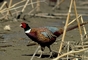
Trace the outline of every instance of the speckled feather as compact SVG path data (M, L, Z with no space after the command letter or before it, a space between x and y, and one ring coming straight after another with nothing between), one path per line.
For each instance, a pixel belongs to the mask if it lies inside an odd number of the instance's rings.
M30 32L31 33L26 33L28 36L30 38L34 41L40 43L46 43L47 42L48 43L54 39L51 38L56 38L56 36L51 33L47 28L32 28ZM32 36L32 37L31 38L31 36Z

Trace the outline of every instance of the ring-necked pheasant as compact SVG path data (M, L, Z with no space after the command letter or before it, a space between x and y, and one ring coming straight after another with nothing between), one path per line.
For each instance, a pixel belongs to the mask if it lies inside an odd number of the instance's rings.
M44 27L34 28L30 28L30 27L27 23L23 22L21 24L22 29L23 27L25 32L25 33L29 38L38 43L41 47L42 52L41 52L40 57L42 56L42 53L44 50L46 46L49 48L50 52L50 58L52 55L52 51L50 47L50 45L54 43L55 42L57 37L59 37L62 33L63 35L63 29L65 28L53 27ZM67 28L67 31L69 31L78 27L78 25L77 25ZM86 23L81 23L80 26L87 24L88 22L84 22Z

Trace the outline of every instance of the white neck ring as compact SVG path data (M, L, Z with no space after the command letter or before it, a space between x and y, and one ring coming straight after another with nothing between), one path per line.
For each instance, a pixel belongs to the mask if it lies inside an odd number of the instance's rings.
M26 31L24 32L26 33L30 33L31 29L30 29Z

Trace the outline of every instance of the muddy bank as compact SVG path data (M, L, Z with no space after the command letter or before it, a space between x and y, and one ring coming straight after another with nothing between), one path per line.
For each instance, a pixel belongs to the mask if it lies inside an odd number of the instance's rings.
M30 46L26 46L30 41L31 43L31 39L30 39L24 34L24 30L19 26L21 22L27 22L30 26L30 27L34 28L32 27L36 27L51 26L58 26L62 27L65 25L62 23L66 21L66 17L68 16L64 16L64 19L63 16L56 16L59 17L63 17L61 18L55 19L49 18L33 17L31 17L27 15L25 18L25 20L21 19L19 19L16 21L13 20L15 19L7 20L0 20L0 59L3 60L30 60L30 59L32 56L34 52L38 45ZM62 13L66 14L68 11L69 3L67 3L71 0L63 2L60 6L60 9L56 9L55 11L50 10L52 9L52 7L47 5L48 4L42 3L41 4L41 9L42 13L51 13L49 14L55 13L62 14ZM65 41L71 41L76 42L80 41L80 35L78 29L77 29L67 32L66 36ZM49 54L49 50L47 48L45 49L44 58L36 58L40 55L39 54L38 52L34 59L35 60L49 60L52 58L48 58ZM53 51L57 51L58 53L59 47L61 40L62 35L61 35L54 44L51 45L51 47ZM88 4L83 4L81 3L85 1L85 2L88 0L75 0L78 2L76 2L78 7L80 6L81 7L87 7L88 5ZM88 9L86 9L78 8L78 12L80 14L88 14ZM3 30L4 26L9 24L11 26L11 30L9 31L7 31ZM87 19L88 17L87 15L85 16L83 16L83 18L85 22L88 21ZM26 14L32 9L28 8L27 8L25 12L23 13ZM75 16L71 16L70 20L75 18ZM88 33L88 27L87 29L88 24L84 26L86 26L86 29ZM74 12L73 7L72 9L72 15ZM14 0L14 3L18 1ZM34 11L33 13L35 13ZM76 25L76 22L75 23Z

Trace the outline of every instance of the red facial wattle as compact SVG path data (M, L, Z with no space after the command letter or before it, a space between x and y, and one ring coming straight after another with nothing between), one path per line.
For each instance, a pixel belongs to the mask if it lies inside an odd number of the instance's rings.
M21 27L24 28L26 28L26 24L25 23L21 23Z

